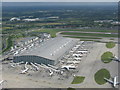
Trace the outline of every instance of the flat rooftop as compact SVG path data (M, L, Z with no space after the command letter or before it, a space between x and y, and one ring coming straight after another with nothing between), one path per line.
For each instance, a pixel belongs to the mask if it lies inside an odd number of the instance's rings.
M23 43L36 38L37 37L27 37L23 39L19 42L22 42Z
M64 53L70 49L75 45L76 45L76 43L80 40L76 39L70 38L59 37L55 37L57 38L52 38L46 41L41 43L42 44L38 44L38 46L32 47L29 49L17 55L18 56L29 55L33 55L42 57L52 60L56 60L60 58Z

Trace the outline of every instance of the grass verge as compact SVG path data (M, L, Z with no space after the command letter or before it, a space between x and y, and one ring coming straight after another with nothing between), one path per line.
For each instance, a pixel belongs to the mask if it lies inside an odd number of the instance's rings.
M113 42L110 42L106 43L106 45L107 48L111 48L115 47L115 43Z
M36 30L32 32L45 32L50 33L52 37L56 37L56 33L61 31L76 31L89 32L100 32L113 33L111 32L118 33L116 31L118 30L101 30L97 29L99 30L95 29L39 29L41 30ZM112 35L116 37L118 35ZM64 33L65 33L66 32L64 32ZM109 35L108 34L108 36L109 36Z
M108 70L104 69L100 69L102 70L97 71L95 74L94 78L97 84L101 85L106 83L106 80L105 82L104 78L108 78L109 79L110 78L110 74Z
M108 51L108 52L103 53L103 55L101 57L102 62L106 63L110 63L111 62L113 57L113 53Z
M71 84L79 84L83 82L85 78L86 77L81 76L77 76L75 77L74 78L74 79Z
M74 88L67 88L67 90L77 90Z
M9 36L6 42L7 46L2 52L2 53L7 51L10 50L10 49L13 44L12 39L14 37L10 36Z

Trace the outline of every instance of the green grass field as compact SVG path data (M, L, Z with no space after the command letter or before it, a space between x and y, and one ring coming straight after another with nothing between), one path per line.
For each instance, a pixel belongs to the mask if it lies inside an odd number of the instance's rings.
M83 82L85 78L86 77L81 76L77 76L75 77L74 78L74 79L71 84L79 84Z
M108 70L104 69L100 69L102 70L97 71L95 74L94 78L97 84L101 85L106 83L106 80L105 82L104 78L108 78L109 79L110 78L110 74Z
M114 34L112 35L113 34L110 35L106 34L102 34L90 33L85 33L83 32L104 32L111 33L112 32L117 33L117 30L102 30L88 29L38 29L40 30L37 29L33 31L30 33L35 32L36 32L36 35L35 36L39 35L38 31L39 32L46 32L51 34L51 37L56 37L56 33L60 32L61 31L82 31L83 33L77 33L64 32L61 34L68 35L77 35L75 36L69 36L72 38L79 38L84 41L98 41L99 43L99 40L94 40L97 39L102 39L99 37L114 37L118 36ZM14 37L8 37L8 40L6 41L7 47L2 51L4 52L10 50L10 49L13 44L12 39L17 38L23 37L23 34L22 36L24 29L23 31L21 30L17 30L17 32L13 31L14 35ZM22 34L19 33L23 32L22 33ZM85 36L87 37L82 37ZM19 35L16 35L17 34Z
M115 43L113 42L110 42L106 43L106 45L107 48L111 48L115 47Z
M33 31L36 32L45 32L50 33L51 37L56 37L56 33L60 31L59 29L40 29L42 30Z
M98 40L97 40L85 39L80 39L80 41L91 41L98 42L102 42Z
M110 63L112 60L111 59L113 56L112 52L108 52L110 51L103 53L103 55L101 57L102 62L106 63Z
M3 51L2 49L2 53L11 49L12 44L13 46L12 38L14 37L10 36L9 36L6 42L7 46Z
M67 90L77 90L74 88L67 88Z
M70 35L83 36L90 36L103 37L117 37L117 35L113 34L104 34L92 33L81 33L69 32L63 32L60 34L66 35Z
M88 29L39 29L41 30L36 30L33 32L45 32L50 33L52 37L56 37L56 33L61 31L76 31L89 32L101 32L112 33L114 33L112 32L117 33L117 30L102 30ZM112 37L117 37L117 35L112 35ZM109 37L109 35L107 35L108 37ZM90 37L89 33L88 34ZM103 36L105 35L104 33ZM99 35L98 33L97 35ZM110 34L110 38L111 36ZM64 33L65 33L66 32L64 32ZM74 34L73 33L73 35L74 35ZM86 36L87 36L87 35L86 34ZM95 34L95 36L96 36L96 35ZM101 36L101 35L100 34L100 36Z

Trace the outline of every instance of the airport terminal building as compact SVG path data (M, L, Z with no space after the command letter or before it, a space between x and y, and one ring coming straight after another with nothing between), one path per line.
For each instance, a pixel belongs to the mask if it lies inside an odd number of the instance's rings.
M52 38L46 41L41 43L36 46L29 48L31 49L26 50L23 52L19 54L14 56L13 59L13 60L15 63L23 61L26 62L31 62L41 64L41 63L44 64L56 65L59 61L60 58L68 51L74 46L75 46L78 41L78 39L69 38L59 37L55 37L57 38Z

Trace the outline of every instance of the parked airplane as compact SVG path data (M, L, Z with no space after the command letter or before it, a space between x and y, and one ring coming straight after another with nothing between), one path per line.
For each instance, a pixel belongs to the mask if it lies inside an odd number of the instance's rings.
M22 61L17 63L15 64L18 65L25 63Z
M76 67L72 65L67 65L63 66L60 68L69 70L72 69L76 69Z
M24 69L26 70L21 70L21 74L23 74L28 73L26 72L30 69L28 68Z
M45 67L37 63L34 64L42 68L46 68Z
M57 69L59 68L49 64L47 65L55 69Z
M78 61L82 59L78 57L74 57L73 59Z
M79 61L67 61L67 63L72 64L79 64L81 62Z
M78 51L75 52L79 53L84 54L88 52L87 50L82 50Z
M53 72L50 68L49 70L50 74L48 75L52 76L53 74Z
M25 67L25 69L23 70L21 70L21 74L23 74L28 73L26 72L30 69L27 67L28 62L26 62Z
M115 57L111 59L118 62L120 62L120 60L117 56L113 56Z
M113 79L113 81L106 78L104 78L105 80L113 85L114 88L115 86L120 84L120 82L117 82L117 77L119 76L115 76Z
M1 86L2 84L4 81L5 80L1 80L0 83Z
M31 62L31 65L36 68L37 72L39 69L39 67Z
M73 56L78 57L82 57L82 55L80 54L73 54Z

